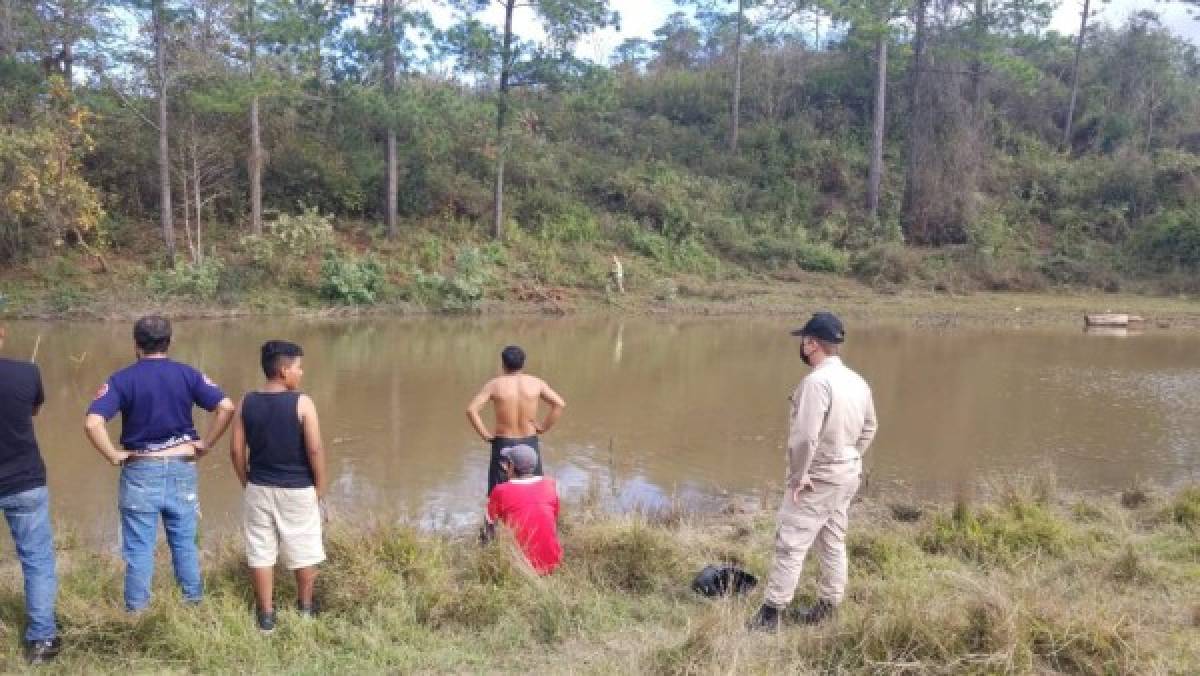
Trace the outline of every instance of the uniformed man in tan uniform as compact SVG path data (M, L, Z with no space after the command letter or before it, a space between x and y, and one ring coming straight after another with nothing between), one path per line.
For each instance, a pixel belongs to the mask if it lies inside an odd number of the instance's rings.
M803 624L816 624L828 618L843 599L848 572L845 540L850 502L861 484L862 458L876 434L877 424L871 390L865 381L842 363L839 354L845 334L841 320L828 312L819 312L791 335L800 337L801 359L813 369L793 392L787 450L788 471L787 488L778 517L775 560L767 581L764 603L749 625L753 629L773 631L779 627L781 611L791 603L809 547L815 546L821 569L817 604L796 615Z
M623 266L618 256L614 254L611 261L610 275L618 293L623 295L625 292L623 281L624 279Z

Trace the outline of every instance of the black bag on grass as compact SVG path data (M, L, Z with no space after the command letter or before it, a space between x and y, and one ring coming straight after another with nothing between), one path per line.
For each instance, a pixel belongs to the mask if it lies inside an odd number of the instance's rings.
M722 566L708 565L696 576L692 584L692 590L708 597L726 596L731 593L741 595L754 589L758 582L755 576L736 567L726 565Z

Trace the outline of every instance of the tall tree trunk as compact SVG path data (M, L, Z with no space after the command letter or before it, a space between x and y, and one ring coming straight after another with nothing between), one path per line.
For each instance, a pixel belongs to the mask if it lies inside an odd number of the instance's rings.
M250 183L251 231L253 235L261 235L263 231L262 214L262 183L263 161L259 109L257 58L257 39L256 6L258 0L248 0L248 44L251 80L254 91L250 104L250 150L248 158L248 171Z
M736 153L738 146L740 119L740 105L742 82L742 51L744 24L744 0L738 0L738 5L735 44L734 45L734 81L732 101L730 138L729 143L731 152Z
M73 66L74 56L73 45L69 38L64 42L62 51L63 67L63 74L64 80L68 89L73 89Z
M498 95L496 124L497 128L497 151L494 198L494 237L498 240L504 239L504 215L503 208L504 172L508 141L506 132L508 112L508 94L512 67L513 15L517 0L505 0L505 21L502 50L502 60Z
M313 64L314 89L318 91L322 90L322 82L323 60L321 39L319 36L311 46L311 53L310 57Z
M872 220L877 220L883 172L883 157L886 111L887 59L888 35L882 28L876 40L876 50L877 70L875 86L875 98L873 116L873 133L868 180L868 214Z
M1147 112L1148 120L1147 127L1145 153L1149 154L1151 152L1154 133L1155 121L1155 112L1157 105L1157 98L1153 92L1148 95Z
M168 263L174 265L176 253L175 233L171 200L170 168L169 164L168 117L165 22L163 0L154 0L152 8L157 81L159 149L160 224L165 245Z
M71 0L66 0L62 5L63 38L62 53L63 74L65 83L68 89L73 88L74 35L73 18L72 14L73 4Z
M196 263L202 263L204 258L202 242L202 216L203 202L201 192L201 181L198 154L198 147L195 134L193 135L192 148L192 168L195 214L195 229Z
M978 118L981 112L983 99L983 73L984 67L983 60L984 42L988 31L987 14L988 9L987 0L974 0L974 10L972 47L973 55L970 71L971 77L971 101L974 115Z
M913 54L908 86L910 107L908 117L909 127L906 142L906 156L905 187L903 209L905 224L905 233L909 241L915 243L924 241L927 236L917 212L920 193L920 158L924 150L923 144L927 130L922 98L923 75L926 41L926 10L930 0L916 0L914 8L914 23Z
M1069 152L1071 148L1073 120L1077 99L1080 68L1082 50L1084 45L1087 25L1090 13L1090 0L1084 0L1079 33L1077 37L1074 56L1069 104L1066 117L1062 144L1064 149Z
M181 156L179 175L181 192L180 193L183 218L183 223L185 235L185 243L191 256L193 262L197 262L197 257L195 245L193 241L190 222L191 213L188 195L189 189L187 163L187 156Z
M13 26L13 3L16 0L0 0L0 56L11 59L16 57L16 43L15 34Z
M385 204L385 217L388 239L394 239L398 234L398 164L396 132L389 115L386 133L386 162L387 168ZM384 31L386 40L384 56L384 80L383 85L389 113L392 111L396 82L397 59L396 46L396 37L394 33L394 0L383 0L382 6Z

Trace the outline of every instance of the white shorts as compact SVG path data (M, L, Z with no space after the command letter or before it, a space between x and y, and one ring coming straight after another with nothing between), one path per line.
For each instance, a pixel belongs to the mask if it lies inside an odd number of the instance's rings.
M294 570L319 564L326 559L323 546L321 515L315 488L280 488L247 483L243 499L243 531L246 543L247 564L253 568L273 567L281 553L285 567Z

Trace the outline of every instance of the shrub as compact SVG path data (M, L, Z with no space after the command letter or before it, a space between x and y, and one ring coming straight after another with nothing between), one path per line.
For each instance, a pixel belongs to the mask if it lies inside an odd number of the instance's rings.
M464 312L478 309L492 280L494 264L500 259L501 252L498 248L469 246L459 250L455 257L455 273L448 277L438 273L426 273L420 269L416 271L412 293L415 300L445 312Z
M316 207L303 207L299 215L281 214L276 220L265 223L263 235L246 235L240 241L241 247L257 265L276 273L284 273L301 266L310 255L328 248L333 241L334 233L331 216L320 214Z
M738 226L733 228L726 228L715 234L717 247L731 257L747 265L774 268L792 265L807 271L840 273L847 271L847 255L824 242L811 241L804 230L792 228L777 232L751 234Z
M75 283L70 281L55 285L49 295L48 299L51 309L57 313L65 313L84 306L91 300L90 294L84 289Z
M638 169L629 169L614 176L606 190L615 206L619 206L637 221L651 224L662 234L676 241L681 241L698 232L698 228L714 214L727 211L730 207L731 185L714 179L686 173L659 161Z
M600 235L600 228L595 216L586 206L575 204L558 214L546 216L542 218L538 233L541 238L551 241L569 243L586 243L596 241Z
M1060 608L1048 606L1034 610L1028 618L1027 641L1033 653L1041 663L1057 672L1087 674L1119 674L1136 672L1139 656L1136 642L1132 640L1133 634L1132 622L1126 617L1109 618L1106 613L1077 614L1065 612Z
M314 252L328 245L333 236L332 216L321 215L317 208L301 206L301 213L296 215L282 214L274 221L265 225L266 234L273 242L277 253L295 256L300 256Z
M424 269L437 269L442 265L444 256L444 245L442 239L434 235L428 234L422 235L416 248L416 254L418 265Z
M876 245L854 257L850 264L850 268L855 275L864 282L877 286L886 284L899 285L905 284L920 274L922 266L921 254L901 244L890 242Z
M1044 505L1020 501L1001 508L985 508L977 512L961 502L950 515L940 514L919 538L920 545L929 553L953 555L965 560L981 564L1010 565L1022 556L1031 555L1060 556L1065 552L1069 537L1067 526Z
M638 520L616 522L607 527L589 527L567 542L566 559L586 567L588 576L598 586L636 593L646 593L678 584L684 572L680 555L671 545L672 540L656 529Z
M331 301L356 305L367 305L377 302L384 280L383 268L372 256L350 256L331 251L323 259L321 270L320 295L324 298Z
M150 290L158 296L182 296L205 301L212 300L216 297L224 265L220 258L208 257L199 262L178 263L172 268L157 271L151 274L147 282Z
M102 195L85 177L83 159L89 154L92 144L88 129L95 117L88 108L77 105L68 83L58 76L49 78L47 90L27 98L37 102L27 123L14 125L14 120L7 120L0 142L0 209L5 214L0 220L0 261L5 261L23 253L31 244L62 243L69 235L94 238L104 217ZM6 89L13 82L5 79Z
M911 541L893 534L875 533L868 533L851 534L847 548L849 555L857 565L861 565L873 574L888 575L901 574L904 569L920 559L921 551L912 545Z
M455 274L449 281L442 304L443 309L449 311L463 311L477 309L484 296L486 287L492 278L492 266L496 255L480 247L471 246L460 249L455 258Z
M1163 272L1178 268L1194 269L1200 266L1200 207L1193 206L1187 209L1175 209L1166 211L1156 216L1141 229L1134 238L1134 257L1140 257L1154 271Z
M1006 218L1005 214L997 210L989 210L977 215L965 228L967 241L973 251L987 258L996 257L1015 250L1023 250L1023 232Z
M688 236L676 242L658 233L635 226L627 229L626 235L629 246L638 252L654 260L665 271L714 276L720 269L720 262L704 245L699 236Z
M222 268L219 278L217 290L217 298L222 303L232 305L244 299L247 293L256 288L261 286L269 275L269 271L260 266L250 263L232 261Z
M1183 490L1174 499L1169 509L1171 518L1177 524L1193 529L1200 528L1200 487L1193 486Z

